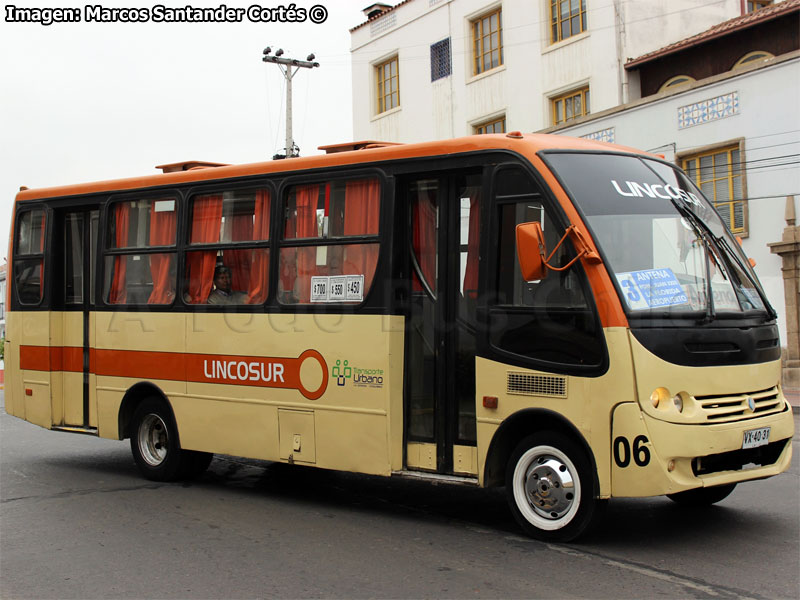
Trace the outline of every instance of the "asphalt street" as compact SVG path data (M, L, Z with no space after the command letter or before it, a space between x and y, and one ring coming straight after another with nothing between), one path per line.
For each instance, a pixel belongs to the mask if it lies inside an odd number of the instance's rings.
M229 457L216 457L206 475L192 483L158 484L141 479L134 465L128 443L47 431L0 412L0 598L652 598L800 598L800 477L797 435L793 441L795 461L789 472L772 479L740 485L731 496L713 508L687 510L664 498L611 501L604 523L580 542L560 545L532 541L521 534L508 511L502 491L337 473Z

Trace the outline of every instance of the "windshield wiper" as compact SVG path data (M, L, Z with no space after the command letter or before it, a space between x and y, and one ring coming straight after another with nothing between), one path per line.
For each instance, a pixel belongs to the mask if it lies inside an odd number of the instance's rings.
M742 291L745 287L744 283L733 268L731 263L735 264L756 291L764 307L767 317L767 321L777 319L777 313L768 300L764 291L758 282L755 276L744 264L741 257L731 246L726 237L716 236L707 223L687 205L671 194L667 194L671 202L680 215L687 221L706 247L706 291L708 302L705 321L709 322L713 320L716 314L713 302L713 290L711 281L710 262L709 255L713 246L717 258L723 261L721 273L725 279L729 279L723 271L727 271L731 279L737 279L736 283L729 281L741 305L743 296L748 296ZM648 161L642 161L664 184L668 183L662 174ZM751 298L746 298L750 304L754 304Z
M734 261L756 291L769 317L769 321L777 318L777 313L767 298L762 288L750 273L744 264L741 258L731 246L729 241L725 238L721 236L715 236L711 233L712 239L717 243L718 247L722 247L725 251L725 254Z
M708 256L710 252L709 243L718 251L719 257L727 263L724 269L732 275L736 275L730 264L731 260L735 263L755 290L765 308L769 320L777 319L777 314L761 288L753 278L725 237L721 236L716 236L706 223L686 205L671 197L671 202L683 217L687 219L703 240L706 247L707 254L706 259L707 277L706 286L710 301L705 321L709 322L715 318L715 310L713 306L713 301L710 272L710 266ZM743 281L737 281L734 289L739 297L737 287L743 287Z
M712 252L709 241L714 239L714 235L697 215L686 206L670 195L670 200L677 211L691 226L698 238L701 239L705 248L705 273L706 295L707 299L706 306L706 314L702 322L705 324L714 321L716 317L716 311L713 298L713 290L711 280L711 273L710 256Z

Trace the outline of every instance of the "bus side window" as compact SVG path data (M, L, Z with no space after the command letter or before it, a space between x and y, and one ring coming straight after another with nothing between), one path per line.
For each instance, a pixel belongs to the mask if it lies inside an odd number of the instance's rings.
M13 264L14 272L14 283L19 303L26 305L36 305L41 302L43 295L43 285L46 215L44 209L35 209L19 213L17 232L14 245L16 254Z
M495 299L490 309L490 343L498 350L545 363L559 365L600 365L603 357L601 337L590 298L586 295L585 275L579 263L562 272L549 271L545 278L537 281L525 281L522 277L517 256L515 228L520 223L535 221L541 223L547 247L551 250L556 247L564 232L553 218L551 210L540 193L537 185L521 168L501 169L495 193L498 229L493 237L498 243L496 278L493 294ZM570 240L565 240L549 262L556 267L566 265L576 255Z
M186 252L185 263L184 301L190 304L206 304L214 293L211 304L264 304L269 292L269 269L270 251L268 246L270 225L271 193L267 188L248 188L194 196L190 203L189 243L191 249ZM226 267L230 273L230 289L217 291L214 284L214 275L216 267Z
M171 304L175 296L175 284L176 200L170 197L112 203L108 212L108 241L105 260L104 298L110 304Z
M284 304L300 304L332 302L358 304L366 297L371 287L378 261L381 185L377 178L361 179L292 186L287 195L280 256L279 301Z

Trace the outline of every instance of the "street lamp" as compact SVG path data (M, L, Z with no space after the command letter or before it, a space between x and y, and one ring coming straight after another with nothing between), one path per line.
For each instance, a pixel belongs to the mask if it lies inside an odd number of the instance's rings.
M299 149L295 144L292 135L292 79L300 68L312 68L320 66L318 62L314 62L315 56L312 52L305 61L287 58L282 58L284 51L280 47L273 56L271 47L267 46L263 51L262 61L277 64L284 76L287 82L286 91L286 125L285 148L285 157L288 158L299 156ZM280 155L275 155L276 159Z

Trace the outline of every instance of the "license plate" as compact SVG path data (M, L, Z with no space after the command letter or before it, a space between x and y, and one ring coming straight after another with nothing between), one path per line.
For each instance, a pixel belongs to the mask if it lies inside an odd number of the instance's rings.
M770 427L764 427L762 428L745 431L743 437L742 449L755 448L769 443Z

